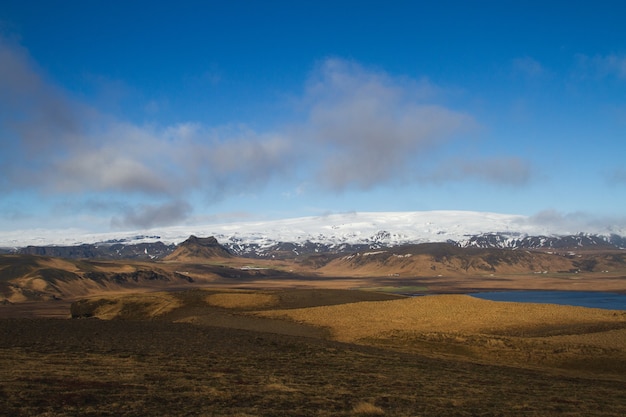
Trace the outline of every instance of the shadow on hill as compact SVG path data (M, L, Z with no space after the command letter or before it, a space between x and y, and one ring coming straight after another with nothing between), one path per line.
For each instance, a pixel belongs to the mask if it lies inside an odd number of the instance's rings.
M134 294L86 299L73 302L70 309L72 318L97 318L113 320L151 320L192 323L200 325L231 328L307 337L328 338L329 334L326 329L280 319L264 318L248 314L246 312L281 309L292 309L344 304L365 301L378 301L398 299L396 295L362 291L338 290L323 290L317 289L303 290L250 291L193 289L184 291L163 293Z

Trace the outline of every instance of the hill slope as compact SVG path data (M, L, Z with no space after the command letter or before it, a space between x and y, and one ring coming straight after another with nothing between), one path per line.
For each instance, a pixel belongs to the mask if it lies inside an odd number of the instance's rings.
M229 251L218 243L218 241L214 237L200 238L193 235L186 240L178 245L175 251L164 258L165 261L188 262L199 262L213 258L228 258L232 257Z
M626 270L626 253L598 252L578 255L569 253L560 254L535 251L500 249L462 248L451 244L432 244L408 245L376 250L368 250L341 256L320 255L309 258L302 263L326 275L343 275L378 276L386 275L405 276L468 275L507 274L568 273L612 271L613 272Z
M127 290L132 289L162 288L188 284L194 280L183 274L165 270L154 265L68 260L43 256L21 255L0 255L0 303L15 303L33 301L44 301L79 297L98 292Z

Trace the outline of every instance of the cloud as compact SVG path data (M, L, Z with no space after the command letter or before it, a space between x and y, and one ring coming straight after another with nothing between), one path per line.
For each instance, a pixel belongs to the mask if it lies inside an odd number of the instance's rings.
M255 187L262 186L274 176L284 172L290 164L291 143L279 134L267 133L259 134L241 126L214 129L201 124L187 123L169 126L143 125L128 122L99 112L83 103L71 100L68 94L48 81L23 48L0 37L0 131L4 150L0 156L0 187L7 192L36 191L43 196L66 195L70 198L99 194L136 201L138 195L147 203L138 207L112 210L120 213L110 224L143 227L169 223L187 216L191 208L181 200L192 193L201 192L216 200ZM165 200L169 203L149 203Z
M398 181L455 181L470 177L485 181L511 185L524 184L529 174L527 163L517 158L476 161L471 158L459 159L446 173L431 166L447 166L435 156L476 130L478 124L471 115L442 104L443 90L428 81L397 77L342 59L325 59L311 73L300 101L304 114L303 121L261 132L243 125L209 126L202 123L182 123L173 125L141 124L103 113L85 103L77 101L49 81L23 48L0 37L0 132L4 146L0 159L0 186L4 191L27 192L101 199L112 195L116 200L145 201L140 205L113 210L118 213L110 223L116 227L148 227L180 221L189 216L192 209L185 201L192 196L203 195L213 200L260 189L273 180L284 178L310 187L317 185L327 190L342 191L355 188L363 190Z
M117 228L137 228L148 229L157 226L171 225L179 223L183 221L190 215L192 208L187 202L178 200L179 201L171 201L161 204L145 205L141 205L137 207L128 208L121 217L115 216L111 222L112 227Z
M168 177L161 175L155 170L138 160L121 154L110 148L103 148L98 150L79 153L73 155L55 166L58 176L55 181L56 189L60 191L74 191L79 192L88 190L99 191L133 192L138 191L148 194L166 194L175 188Z
M611 77L615 77L619 79L626 79L626 56L614 54L602 55L597 55L592 57L582 54L576 56L578 63L578 70L579 76L583 78L592 77L600 78Z
M512 60L512 66L515 73L521 74L533 78L538 77L545 74L545 70L541 63L530 57L526 56L527 57L517 58Z
M261 135L248 131L244 137L230 136L224 140L213 137L211 147L200 147L195 163L200 171L201 165L207 169L206 177L212 178L218 183L237 187L240 190L263 185L273 177L288 170L291 165L294 150L292 142L281 134L267 134Z
M442 162L434 172L428 174L424 177L420 177L420 181L430 181L435 182L473 180L477 180L503 186L521 186L526 184L531 180L532 172L530 165L526 160L515 157L492 157L494 158L460 159L453 159Z
M545 227L548 230L561 234L576 234L583 230L589 233L600 233L598 234L610 233L623 234L626 227L626 217L597 216L582 212L564 213L554 210L546 210L539 212L522 222L535 226Z
M173 196L188 188L180 185L185 176L181 174L180 161L175 158L180 138L170 138L160 129L149 126L140 126L114 121L110 121L100 128L95 128L83 137L81 143L52 156L44 170L49 182L46 187L62 193L104 192L130 193L157 196Z
M29 153L45 152L59 145L67 146L76 142L80 131L80 121L78 111L64 95L41 77L26 50L4 38L0 36L0 101L0 127L5 134L11 134L18 138L21 143Z
M626 79L626 56L620 56L612 54L612 55L603 56L599 56L594 58L594 63L601 72L606 74L610 74L618 77L622 79Z
M53 187L56 191L78 193L88 191L97 191L140 194L149 196L178 198L190 192L199 191L215 198L221 198L229 193L236 193L263 185L290 166L291 143L279 134L260 135L243 127L223 129L210 129L198 124L183 124L161 128L120 123L110 123L103 132L95 133L79 146L69 149L48 167Z
M535 214L528 219L531 224L542 226L550 226L558 230L562 229L574 224L577 225L588 222L588 216L580 212L574 213L562 213L555 210L545 210Z
M414 158L427 154L432 149L448 142L456 133L469 131L477 125L471 116L425 100L431 95L434 88L425 83L418 83L391 77L381 72L368 71L356 63L335 59L330 59L323 62L309 82L307 97L310 107L308 122L304 129L310 146L316 147L315 153L321 158L315 175L327 187L336 190L343 190L350 187L368 189L399 177L406 178Z
M618 168L609 173L607 177L608 183L612 185L626 185L626 169Z
M304 100L307 104L308 121L296 128L278 129L274 132L259 133L243 126L209 127L196 123L187 123L166 127L136 125L92 112L88 121L82 119L80 139L70 143L58 139L59 131L48 130L49 123L41 120L37 127L42 131L42 140L57 144L55 152L50 153L36 170L24 170L18 175L20 183L65 193L98 192L135 193L154 196L178 198L188 192L199 191L216 198L262 186L275 177L289 174L297 164L312 167L313 172L306 173L326 187L335 190L342 190L352 187L366 189L400 178L410 178L412 160L449 141L455 133L471 130L477 125L471 116L427 101L437 89L426 82L395 79L386 74L367 70L355 63L335 59L325 61L310 79Z

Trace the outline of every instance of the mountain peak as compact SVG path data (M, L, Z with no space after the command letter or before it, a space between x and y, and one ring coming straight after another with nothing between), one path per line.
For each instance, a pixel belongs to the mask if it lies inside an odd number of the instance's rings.
M177 249L165 258L165 260L182 262L187 261L195 261L213 258L224 258L232 256L230 252L218 242L216 238L212 236L204 238L193 235L178 245Z
M204 238L198 237L192 234L189 238L182 242L181 242L179 246L195 246L210 247L219 246L218 240L213 236L208 237Z

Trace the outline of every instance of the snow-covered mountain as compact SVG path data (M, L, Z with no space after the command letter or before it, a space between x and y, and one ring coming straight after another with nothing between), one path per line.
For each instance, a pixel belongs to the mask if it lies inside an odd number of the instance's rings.
M514 248L563 247L586 246L626 247L626 229L613 225L586 227L582 231L573 226L540 222L528 216L466 211L425 211L421 212L370 212L348 213L270 221L224 223L196 226L167 227L145 231L98 233L89 233L78 230L37 230L10 232L0 232L0 248L23 248L29 246L75 246L82 245L86 248L112 248L121 253L128 250L128 246L142 244L138 255L161 257L166 252L192 235L204 237L213 236L234 254L252 256L268 256L283 253L346 251L430 242L448 242L463 246ZM159 253L150 254L151 243L162 242L167 248L160 247Z

